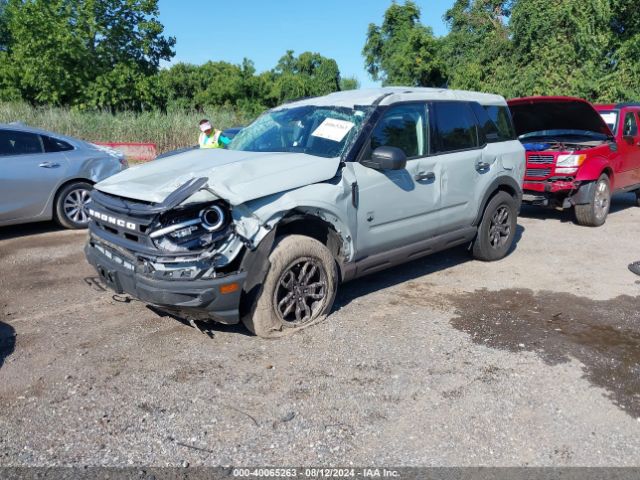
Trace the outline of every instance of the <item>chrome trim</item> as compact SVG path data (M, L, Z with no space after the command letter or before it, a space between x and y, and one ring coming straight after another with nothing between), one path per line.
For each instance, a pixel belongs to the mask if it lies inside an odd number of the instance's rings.
M195 219L179 223L157 230L149 235L150 238L156 238L190 226L196 225L201 223L201 219Z

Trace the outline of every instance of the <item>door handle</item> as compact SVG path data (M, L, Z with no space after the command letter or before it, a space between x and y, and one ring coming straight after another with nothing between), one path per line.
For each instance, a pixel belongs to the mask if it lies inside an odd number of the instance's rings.
M413 178L417 181L422 181L426 180L431 181L435 180L436 177L434 172L426 172L422 171L417 173Z
M491 164L487 162L480 161L476 163L476 169L479 170L485 170L490 168Z
M39 164L39 167L44 168L56 168L60 167L60 164L58 163L48 162L44 162Z

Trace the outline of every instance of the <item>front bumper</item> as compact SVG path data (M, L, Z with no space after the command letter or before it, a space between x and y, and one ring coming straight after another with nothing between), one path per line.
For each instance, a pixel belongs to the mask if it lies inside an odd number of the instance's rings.
M117 293L126 293L147 303L200 316L207 316L216 321L227 324L235 324L239 322L239 307L242 288L247 276L247 272L239 272L212 279L202 280L160 280L150 278L138 272L136 266L105 246L90 240L85 247L85 254L88 261L97 271L103 282ZM108 256L96 247L98 244L103 251L108 252ZM229 293L221 293L224 286Z
M588 203L595 184L595 182L565 181L529 182L525 180L523 198L523 203L550 207L555 208L570 208L574 206Z

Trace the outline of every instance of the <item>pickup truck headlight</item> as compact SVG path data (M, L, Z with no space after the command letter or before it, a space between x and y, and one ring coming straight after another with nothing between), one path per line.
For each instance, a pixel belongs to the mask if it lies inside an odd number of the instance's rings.
M582 165L585 160L587 156L583 154L579 155L573 154L567 155L559 155L555 166L562 167L574 167L576 168Z
M569 154L567 155L559 155L557 159L555 172L559 174L574 174L586 159L587 155L581 154L578 155L574 154Z
M216 204L211 204L204 207L202 205L171 211L161 215L155 228L148 234L158 248L169 252L190 251L200 250L211 246L226 235L228 229L230 216L224 206Z

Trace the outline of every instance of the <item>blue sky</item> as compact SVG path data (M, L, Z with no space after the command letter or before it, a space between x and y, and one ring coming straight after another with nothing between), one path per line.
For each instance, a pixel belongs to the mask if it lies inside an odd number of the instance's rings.
M364 61L361 53L369 23L381 24L385 9L391 4L391 0L237 0L222 2L218 0L160 0L160 19L164 25L166 34L177 37L176 54L171 63L184 62L200 64L210 60L240 63L244 57L253 60L258 72L273 68L287 49L293 49L298 54L305 51L318 52L337 61L343 76L356 76L364 87L375 86L364 69ZM432 27L436 35L446 34L446 27L442 20L443 13L453 4L453 0L416 0L422 11L422 22Z

